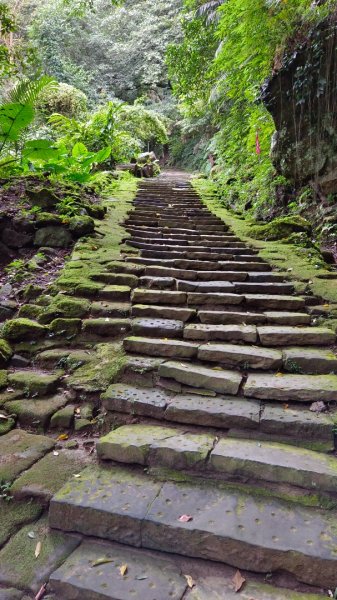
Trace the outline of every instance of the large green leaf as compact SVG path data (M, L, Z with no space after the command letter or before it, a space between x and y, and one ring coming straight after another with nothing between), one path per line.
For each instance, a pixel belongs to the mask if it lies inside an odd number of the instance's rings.
M51 161L58 160L60 153L59 148L55 147L55 143L50 140L38 139L40 140L31 140L26 142L23 152L23 158L28 159L32 161L36 160L43 161Z
M111 153L111 147L107 147L102 149L95 154L93 158L93 163L101 163L105 161L110 157Z
M75 158L79 158L86 157L88 154L88 150L84 144L80 142L79 142L75 144L72 150L72 156Z
M0 139L2 142L11 141L16 141L19 137L21 133L34 119L34 110L32 106L28 104L14 103L8 103L0 106Z

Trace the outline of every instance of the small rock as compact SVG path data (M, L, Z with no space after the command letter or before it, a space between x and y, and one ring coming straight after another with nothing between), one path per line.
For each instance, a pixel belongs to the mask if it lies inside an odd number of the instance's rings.
M324 402L320 401L319 401L312 403L310 407L310 411L319 413L324 412L328 409L327 408Z
M24 368L29 366L30 364L30 360L29 360L24 357L20 355L14 354L14 355L11 360L10 365L11 367L16 368Z
M64 445L65 448L71 450L73 450L78 449L79 445L77 441L75 440L68 440Z

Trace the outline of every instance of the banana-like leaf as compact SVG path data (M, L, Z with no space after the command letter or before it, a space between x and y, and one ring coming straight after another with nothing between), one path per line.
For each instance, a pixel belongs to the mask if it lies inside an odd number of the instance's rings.
M27 141L24 147L22 155L24 159L28 159L32 161L36 160L43 161L52 161L57 160L60 156L60 151L51 140L41 139L33 140Z
M0 106L0 141L4 142L11 141L16 141L19 137L21 133L34 119L34 110L32 106L28 104L16 103L7 103Z
M75 144L72 150L72 156L75 158L79 158L86 157L88 154L88 150L84 144L80 142L79 142Z

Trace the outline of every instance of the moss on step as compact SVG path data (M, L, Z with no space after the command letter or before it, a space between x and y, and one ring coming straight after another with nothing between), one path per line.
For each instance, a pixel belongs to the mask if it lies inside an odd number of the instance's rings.
M33 341L45 337L47 332L47 328L40 324L35 321L25 318L17 318L7 321L5 324L2 331L3 337L8 340L15 342L25 340L31 340Z
M294 244L290 244L285 241L266 241L258 240L252 236L251 230L253 223L247 219L241 219L222 206L214 191L214 185L207 179L195 179L193 184L207 207L227 224L238 237L252 247L259 249L259 256L284 273L286 278L307 282L311 293L330 302L337 302L337 280L320 279L320 277L330 273L329 266L323 262L322 258L315 249L300 247Z
M51 303L40 313L39 322L43 324L51 323L55 318L83 318L89 311L90 307L90 303L87 299L81 298L74 298L61 295L54 297Z
M7 364L11 357L13 353L13 351L11 347L7 341L3 339L0 339L0 369L4 367Z
M60 395L54 397L35 400L36 399L19 399L6 403L6 409L11 413L16 415L19 423L22 427L29 427L41 433L48 427L52 415L65 405L67 401L67 397Z
M250 227L250 235L254 238L267 241L280 240L286 238L297 232L305 232L309 233L311 229L310 223L305 219L298 215L294 216L282 217L277 218L266 224L260 225L261 224L254 225Z
M77 371L66 380L69 387L77 391L87 393L105 391L110 384L115 382L119 373L122 369L124 364L124 352L121 344L118 343L114 344L109 343L105 344L98 344L95 348L95 353L90 362L76 370Z
M21 370L23 371L18 370L8 375L8 383L15 389L22 390L27 397L42 396L46 395L55 391L63 374L63 370L53 374L35 371Z
M3 500L0 500L0 510L1 514L0 525L0 547L21 527L38 519L42 512L42 507L39 503L32 501L25 502L13 501L7 502Z
M0 370L0 390L3 389L7 386L8 376L7 371L3 370Z
M43 310L41 306L33 304L23 304L25 305L21 306L18 312L18 317L21 318L27 318L32 320L37 319L38 319L42 311Z
M51 332L54 336L63 337L67 339L71 339L76 336L79 332L81 328L82 323L81 319L77 319L57 318L51 322L49 327Z

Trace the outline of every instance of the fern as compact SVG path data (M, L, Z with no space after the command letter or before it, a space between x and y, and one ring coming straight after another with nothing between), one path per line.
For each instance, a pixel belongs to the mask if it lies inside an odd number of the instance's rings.
M39 78L34 80L27 79L23 79L17 83L17 84L11 91L9 95L9 100L14 103L18 103L34 105L36 102L41 91L46 88L57 87L57 83L51 76L44 75Z
M201 4L196 11L196 16L199 17L204 18L207 25L210 25L219 21L220 16L218 12L218 8L223 5L226 0L211 0Z

